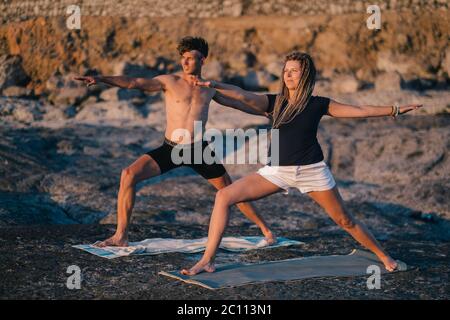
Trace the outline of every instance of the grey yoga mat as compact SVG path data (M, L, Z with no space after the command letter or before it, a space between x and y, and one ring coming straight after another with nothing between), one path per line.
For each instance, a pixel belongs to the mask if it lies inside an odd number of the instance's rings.
M166 272L162 270L159 274L180 280L184 282L198 285L210 289L218 289L228 287L235 287L253 283L260 283L276 281L289 281L316 277L341 276L345 277L352 276L372 275L374 271L368 272L370 266L378 266L381 273L386 273L388 272L376 256L369 252L355 249L350 254L346 255L314 256L291 259L253 264L232 264L217 266L215 273L201 273L194 276L185 276L176 271ZM399 266L396 271L404 271L408 268L405 263L397 260Z

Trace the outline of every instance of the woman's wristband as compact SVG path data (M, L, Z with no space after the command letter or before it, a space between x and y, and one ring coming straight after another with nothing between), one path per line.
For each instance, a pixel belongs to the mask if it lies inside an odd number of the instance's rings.
M392 107L392 112L391 110L390 116L391 116L395 119L399 114L400 108L398 104L396 102Z

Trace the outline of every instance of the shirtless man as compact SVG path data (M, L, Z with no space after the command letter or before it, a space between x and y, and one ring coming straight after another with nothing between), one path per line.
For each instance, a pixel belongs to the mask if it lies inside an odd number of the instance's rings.
M150 178L157 176L182 165L189 166L206 179L218 190L222 189L233 182L221 163L206 164L202 159L200 164L193 161L188 164L176 164L171 160L172 148L182 145L183 151L187 148L194 150L194 121L201 121L203 130L207 120L209 107L211 99L223 104L236 107L241 107L238 102L229 101L214 89L195 86L192 79L200 79L202 66L208 54L208 44L204 39L197 37L185 37L179 43L177 48L181 56L182 72L157 76L153 78L133 78L122 76L92 76L76 77L75 80L83 81L89 86L101 83L128 89L137 89L148 92L154 92L163 91L165 95L166 113L167 118L164 143L158 148L148 152L140 157L133 163L122 171L117 203L118 219L116 233L111 237L95 245L100 247L109 246L128 246L128 229L134 204L137 183ZM237 204L240 211L260 228L265 238L261 245L269 245L277 241L264 221L255 211L251 204L243 202ZM181 136L174 142L173 137L181 132L186 132L185 136ZM202 150L209 147L208 142L202 142ZM209 153L214 156L214 151Z

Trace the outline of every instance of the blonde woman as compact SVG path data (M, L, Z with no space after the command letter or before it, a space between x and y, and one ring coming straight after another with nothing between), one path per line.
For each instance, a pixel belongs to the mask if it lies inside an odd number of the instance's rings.
M388 116L397 116L421 107L423 105L389 106L357 106L342 104L325 97L312 96L315 82L316 70L311 57L304 53L294 52L286 56L281 78L281 92L276 95L271 94L259 95L244 90L238 87L213 81L205 81L198 79L192 79L195 85L217 89L215 100L222 104L254 114L267 115L272 121L272 128L279 130L279 163L267 165L256 172L238 180L217 192L209 229L207 246L203 256L192 268L180 271L186 275L193 275L203 271L215 272L214 259L228 221L230 206L245 201L256 200L290 188L297 188L303 193L307 194L324 209L330 218L362 245L372 251L384 265L388 271L394 271L398 264L381 246L364 224L356 220L346 208L332 175L324 159L322 151L316 136L319 123L323 115L340 118L358 118Z

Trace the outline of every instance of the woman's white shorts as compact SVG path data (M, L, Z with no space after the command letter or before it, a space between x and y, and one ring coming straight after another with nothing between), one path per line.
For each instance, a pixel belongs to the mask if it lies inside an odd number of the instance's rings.
M335 181L327 165L324 161L308 165L292 166L264 166L256 172L266 179L283 189L285 189L287 194L290 188L297 188L301 193L305 193L313 191L323 191L331 189L336 185Z

